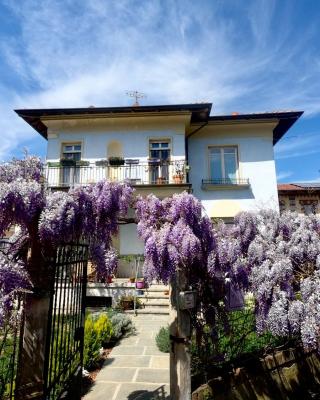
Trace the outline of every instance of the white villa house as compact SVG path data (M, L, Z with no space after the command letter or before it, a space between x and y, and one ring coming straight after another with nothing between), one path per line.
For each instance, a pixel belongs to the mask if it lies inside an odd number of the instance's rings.
M212 104L207 103L149 106L68 108L58 109L24 109L16 110L17 114L35 129L48 142L45 171L46 183L51 190L61 190L78 185L84 185L106 178L112 180L130 182L139 194L145 195L152 193L159 197L163 197L186 190L192 193L201 201L208 216L212 218L221 218L228 222L241 210L255 210L266 207L278 210L279 206L273 146L280 140L301 115L301 111L222 115L210 115ZM121 255L143 254L143 247L136 234L136 225L121 225L119 238L115 244ZM122 263L118 273L119 277L130 277L132 273L126 262Z

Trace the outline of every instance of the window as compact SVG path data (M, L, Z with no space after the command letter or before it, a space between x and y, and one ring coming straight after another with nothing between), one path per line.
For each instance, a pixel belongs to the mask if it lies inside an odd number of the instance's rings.
M295 196L289 196L289 203L290 211L294 212L296 209L296 200Z
M302 212L306 215L316 214L318 202L317 200L300 200L300 204L301 206Z
M159 159L161 163L161 161L169 161L170 157L170 142L168 141L157 141L151 140L150 143L150 158L155 159Z
M209 147L209 159L210 179L218 183L233 183L237 178L238 163L237 156L237 147L228 147Z
M150 172L150 180L152 184L159 183L159 180L164 183L168 183L169 179L169 173L170 151L170 140L150 140L149 145L150 162L150 166L149 170Z
M68 159L76 161L80 161L81 159L81 144L64 144L62 150L62 158L64 159Z

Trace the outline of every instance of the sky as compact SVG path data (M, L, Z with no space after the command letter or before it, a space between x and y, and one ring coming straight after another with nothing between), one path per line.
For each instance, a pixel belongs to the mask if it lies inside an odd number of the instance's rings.
M137 90L147 95L140 103L145 105L202 102L213 102L212 115L283 110L304 110L304 115L275 147L276 168L279 182L320 181L320 159L320 2L316 0L84 0L0 0L0 161L21 155L25 147L30 153L45 157L46 141L13 112L18 108L37 108L107 106L124 106L132 104L132 99L126 96L127 90Z

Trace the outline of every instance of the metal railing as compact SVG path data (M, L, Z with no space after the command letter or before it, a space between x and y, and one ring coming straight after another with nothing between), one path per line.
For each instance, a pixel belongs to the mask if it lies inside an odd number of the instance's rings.
M249 179L237 178L234 179L228 178L224 179L204 179L202 180L202 184L203 186L208 185L243 185L248 186L249 184Z
M126 182L132 185L153 185L182 184L186 183L186 165L184 160L164 162L158 162L154 161L146 162L139 162L139 160L126 160L124 165L98 165L94 162L87 165L64 166L47 164L44 168L44 175L46 183L49 187L73 187L79 185L85 185L98 182L103 179L119 182Z

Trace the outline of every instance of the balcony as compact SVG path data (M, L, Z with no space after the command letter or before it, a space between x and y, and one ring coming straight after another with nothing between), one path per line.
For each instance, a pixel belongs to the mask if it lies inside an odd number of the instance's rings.
M106 161L99 161L91 163L84 161L77 162L72 165L72 161L69 165L62 165L59 163L48 162L44 168L44 174L46 183L49 188L68 188L80 185L87 185L105 179L112 181L129 183L134 186L157 185L165 186L168 185L186 185L186 164L184 160L163 162L153 159L146 162L141 162L137 159L126 159L116 165L112 165Z
M201 186L203 190L210 190L229 189L240 189L247 188L250 186L249 179L245 179L241 178L229 179L230 178L226 179L215 179L211 180L205 179L202 180L202 184Z

